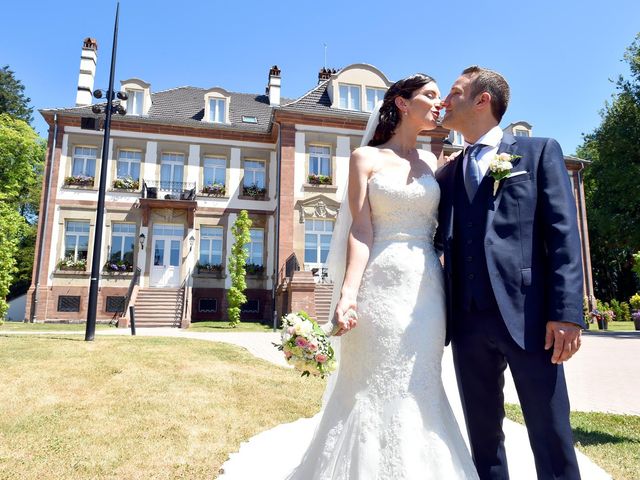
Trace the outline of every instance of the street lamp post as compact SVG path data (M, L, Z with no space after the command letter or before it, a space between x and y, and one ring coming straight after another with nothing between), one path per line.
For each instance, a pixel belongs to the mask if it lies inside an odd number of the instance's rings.
M116 57L119 11L119 1L116 10L113 38L112 52L108 90L104 94L106 98L104 132L100 170L100 176L98 200L96 216L94 242L89 291L88 310L85 337L85 341L94 341L96 323L100 273L101 273L101 257L106 187L111 117L115 111L123 116L126 112L121 105L112 105L115 96L113 88ZM95 104L92 108L93 113L103 113L102 108ZM118 99L127 100L127 95L123 92L117 92ZM102 90L96 90L93 96L97 98L102 98L103 94Z

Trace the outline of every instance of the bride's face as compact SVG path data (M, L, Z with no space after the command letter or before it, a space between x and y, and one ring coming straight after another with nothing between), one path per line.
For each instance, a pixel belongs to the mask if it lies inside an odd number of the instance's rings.
M436 128L441 104L440 93L436 82L430 82L414 92L412 97L408 100L405 100L406 110L407 113L406 118L420 124L422 130L430 130Z

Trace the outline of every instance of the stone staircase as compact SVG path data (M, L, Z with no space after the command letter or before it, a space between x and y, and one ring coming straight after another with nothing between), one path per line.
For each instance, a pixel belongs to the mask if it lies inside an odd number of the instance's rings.
M315 287L315 312L317 321L321 324L327 322L329 319L331 299L333 287L333 284L329 283L317 283Z
M183 294L183 290L175 288L147 288L139 290L135 303L135 313L136 327L180 327L182 314Z

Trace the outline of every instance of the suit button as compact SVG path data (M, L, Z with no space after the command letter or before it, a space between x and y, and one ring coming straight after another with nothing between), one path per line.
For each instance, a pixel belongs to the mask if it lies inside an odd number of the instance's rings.
M473 226L473 222L468 222L467 225L467 227L471 228Z
M474 279L474 275L475 274L472 273L468 274L468 278L469 280L473 280Z
M473 241L472 239L467 239L466 243L468 244L466 245L470 245L474 242Z
M467 262L471 262L473 261L473 257L471 256L467 256L466 259Z

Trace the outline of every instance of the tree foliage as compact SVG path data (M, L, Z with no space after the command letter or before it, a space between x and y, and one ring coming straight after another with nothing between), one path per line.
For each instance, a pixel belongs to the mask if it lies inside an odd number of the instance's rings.
M11 204L7 201L6 195L0 193L0 324L5 316L8 309L6 298L13 280L13 275L16 270L16 261L15 257L18 250L18 245L26 224L25 220Z
M235 239L232 247L231 256L229 260L229 271L231 278L231 288L227 291L228 313L229 321L231 326L237 326L240 322L241 307L247 300L245 293L246 288L246 262L248 258L248 252L245 247L250 241L250 228L252 223L246 210L242 210L239 214L232 228L232 233Z
M24 86L20 80L16 79L13 71L6 65L0 69L0 113L6 113L15 118L20 119L28 123L32 121L33 110L29 105L30 99L24 95Z
M584 137L584 143L578 150L577 155L593 162L585 171L585 191L589 220L589 229L595 288L597 296L606 300L629 298L638 289L637 280L632 273L633 261L632 254L640 249L640 200L638 180L640 176L640 33L623 56L629 65L631 74L629 78L620 76L616 83L616 92L601 112L602 121L599 127Z

